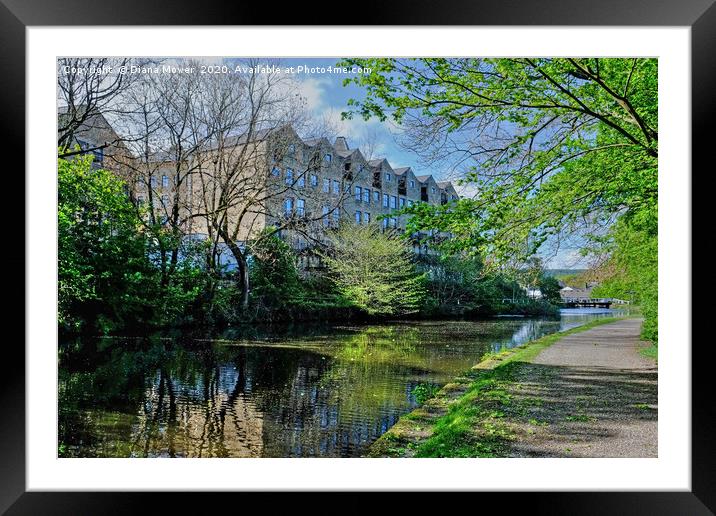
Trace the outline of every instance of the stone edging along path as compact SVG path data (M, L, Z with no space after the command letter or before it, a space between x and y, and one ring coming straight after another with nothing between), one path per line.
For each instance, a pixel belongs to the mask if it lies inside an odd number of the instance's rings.
M655 361L638 353L645 345L639 338L642 319L601 319L565 332L552 334L522 346L490 356L440 390L435 397L402 418L370 447L367 457L471 457L657 457L657 369Z

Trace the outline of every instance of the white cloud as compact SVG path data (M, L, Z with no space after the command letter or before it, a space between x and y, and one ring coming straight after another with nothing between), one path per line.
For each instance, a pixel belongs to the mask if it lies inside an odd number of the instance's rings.
M327 107L325 101L325 87L329 84L329 80L323 77L309 77L298 80L295 80L295 86L298 94L306 100L308 106L315 112L319 112Z

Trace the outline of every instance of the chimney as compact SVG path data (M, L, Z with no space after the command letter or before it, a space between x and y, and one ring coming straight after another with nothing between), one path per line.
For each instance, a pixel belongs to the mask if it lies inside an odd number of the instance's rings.
M334 144L335 149L339 151L345 151L349 150L349 149L346 138L341 136L336 138L336 140Z

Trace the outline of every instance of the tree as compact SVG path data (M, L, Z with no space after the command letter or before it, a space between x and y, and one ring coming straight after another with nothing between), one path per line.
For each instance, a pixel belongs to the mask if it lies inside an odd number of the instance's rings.
M153 318L151 299L154 276L151 265L147 259L147 242L140 232L135 210L124 192L124 183L109 171L91 169L92 155L58 160L58 281L59 321L61 326L72 329L80 329L85 325L92 327L96 322L104 332L127 322L145 322Z
M474 308L482 301L478 299L477 288L482 276L482 262L478 258L464 255L451 255L443 253L439 255L426 255L421 257L418 267L426 272L426 286L428 294L423 310L429 313L461 314Z
M392 118L404 127L403 144L419 154L427 163L439 161L466 168L465 180L476 185L476 197L459 201L458 206L416 207L413 229L438 227L456 235L449 245L475 251L487 257L487 265L517 265L534 254L546 240L572 232L604 237L604 229L619 215L641 213L653 228L656 224L658 136L657 117L657 61L653 59L575 59L348 59L344 63L371 68L373 72L345 80L364 87L365 99L353 99L345 116Z
M559 281L554 277L542 273L537 283L538 288L539 288L543 298L550 303L557 304L561 302L560 286Z
M296 299L302 292L301 283L296 263L296 257L289 246L272 233L270 235L262 234L257 235L257 238L249 243L249 250L251 262L250 273L252 288L251 292L254 299L270 307L286 306Z
M207 280L218 275L215 257L216 241L210 241L209 245L199 246L185 238L191 233L194 216L190 192L191 183L206 160L210 158L205 151L215 135L204 124L202 109L202 83L198 76L191 74L147 74L124 95L127 109L119 121L133 158L123 168L130 171L130 180L133 184L130 193L139 211L143 213L144 230L156 241L157 261L161 276L161 287L166 292L175 288L177 282L183 281L177 275L188 252L204 251L212 257L206 257L204 266L208 273ZM178 65L197 68L199 64L193 60ZM209 291L213 289L213 284L208 284Z
M345 192L338 198L330 198L318 188L305 188L311 172L321 167L322 157L316 153L304 161L296 132L311 130L303 99L296 95L294 80L281 74L231 74L211 76L204 85L202 112L204 126L213 136L211 146L203 151L204 159L197 170L194 195L199 205L192 216L203 221L210 238L217 238L226 245L237 265L236 280L241 296L240 303L245 309L249 303L250 279L246 241L265 238L285 230L298 234L309 240L313 234L320 233L322 214L319 209L312 213L303 209L285 210L282 204L285 197L301 197L307 205L328 206L330 213L339 206ZM277 180L271 174L272 168L285 166L293 163L292 176ZM267 220L273 229L267 232L260 231ZM246 66L253 68L259 61L250 61Z
M323 252L322 256L328 269L330 277L341 295L362 310L371 315L398 315L416 311L419 307L425 295L424 282L425 276L417 273L412 258L412 252L401 237L392 231L381 232L377 225L359 225L345 223L329 234L329 248Z

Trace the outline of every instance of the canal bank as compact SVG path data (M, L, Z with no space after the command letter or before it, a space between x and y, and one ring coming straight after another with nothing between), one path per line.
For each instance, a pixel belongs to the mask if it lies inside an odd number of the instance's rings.
M655 361L639 353L646 345L639 340L641 319L597 319L579 327L546 336L514 349L491 355L442 389L422 406L405 416L370 447L367 455L373 457L649 457L657 455L657 374Z

